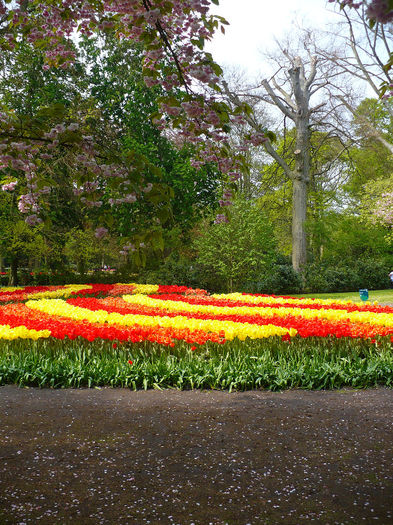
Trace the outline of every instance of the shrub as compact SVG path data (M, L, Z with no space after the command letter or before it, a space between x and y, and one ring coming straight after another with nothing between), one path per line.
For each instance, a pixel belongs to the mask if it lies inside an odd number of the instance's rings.
M248 291L252 293L268 293L277 295L288 294L294 294L302 292L302 283L300 275L296 273L290 264L277 264L272 267L269 273L264 276L260 279L253 282L244 283L243 287L244 291Z
M272 226L257 206L251 201L237 200L231 207L231 217L229 222L217 224L207 221L203 222L198 237L194 239L193 246L196 252L195 265L204 277L205 282L211 282L215 289L225 287L227 291L240 290L245 282L254 281L260 276L270 272L275 259L275 241Z
M356 266L357 272L359 276L359 288L382 289L389 287L389 281L388 274L391 269L391 267L386 264L386 261L382 260L362 259L358 259Z
M333 260L328 262L318 263L313 263L306 266L304 273L304 292L309 293L337 292L357 290L361 288L376 289L383 289L387 287L389 283L388 276L389 268L383 259L360 258L337 261Z
M194 265L192 260L173 251L159 266L158 268L141 270L136 278L137 282L152 283L157 283L167 285L171 285L175 284L188 286L194 288L203 287L204 283L199 280L200 276L197 267Z

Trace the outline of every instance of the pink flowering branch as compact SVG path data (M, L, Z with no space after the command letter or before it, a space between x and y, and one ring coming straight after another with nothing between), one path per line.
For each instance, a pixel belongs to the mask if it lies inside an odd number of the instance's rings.
M357 9L364 5L367 9L367 15L370 20L384 24L388 23L393 21L393 4L392 0L365 0L357 2L353 0L329 0L330 3L339 3L343 7L348 7Z
M161 114L156 116L155 123L159 129L170 128L176 131L179 140L194 144L200 152L192 164L197 167L206 162L215 162L231 183L237 179L241 163L237 154L228 155L228 136L231 120L230 108L218 103L214 96L199 94L207 87L219 90L219 77L221 70L209 54L203 51L204 42L211 39L216 29L226 23L222 18L209 14L210 0L37 0L18 0L13 4L5 4L4 0L0 0L0 49L12 50L24 41L44 51L44 70L53 67L68 69L76 59L70 36L76 31L88 37L100 31L115 33L119 38L141 43L144 48L143 74L146 85L151 87L159 84L167 91L180 88L183 93L183 100L175 100L169 96L160 101ZM5 114L2 122L0 114L0 139L0 170L18 172L26 177L28 192L20 198L20 211L31 216L39 214L39 199L43 191L39 187L40 161L52 158L60 146L64 147L63 135L69 132L78 132L76 123L68 124L60 123L38 137L21 134L13 122L13 116ZM79 145L82 152L75 158L92 179L82 184L75 180L74 189L87 207L102 206L97 180L102 176L117 178L124 194L114 198L110 204L133 203L145 192L146 183L140 188L134 188L121 167L100 163L98 145L81 133ZM227 191L222 200L223 205L228 205L231 195Z
M375 202L375 207L372 211L372 217L375 222L391 228L393 225L393 192L387 192L382 194L380 198Z

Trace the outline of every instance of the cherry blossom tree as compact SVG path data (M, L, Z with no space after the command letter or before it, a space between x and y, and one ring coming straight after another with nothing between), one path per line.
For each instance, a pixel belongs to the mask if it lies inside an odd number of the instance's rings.
M206 40L210 40L216 28L224 32L225 19L209 14L210 0L111 0L85 1L57 0L53 1L23 0L8 4L0 0L0 49L11 50L26 42L44 52L45 61L43 68L70 68L75 60L73 36L77 33L88 37L99 32L111 32L121 39L133 40L144 47L143 67L144 81L149 88L159 84L169 93L159 99L160 111L153 117L158 129L171 129L179 143L193 143L200 154L192 161L197 168L205 162L215 162L228 181L236 180L239 167L236 155L229 155L227 136L232 121L241 119L241 115L231 115L228 107L213 94L220 91L219 80L221 69L203 49ZM76 176L74 183L76 193L80 194L86 207L101 207L98 179L111 179L111 185L116 181L125 188L132 172L140 168L140 158L135 166L130 158L123 162L106 162L99 146L82 121L72 121L59 114L56 123L40 114L40 121L25 119L4 107L0 107L0 169L3 174L1 188L5 191L15 191L18 186L27 190L19 196L18 208L30 225L40 223L41 200L51 191L43 176L43 163L51 161L60 147L72 153L75 165L83 175L82 179ZM113 200L113 205L135 202L153 189L148 179L141 176L139 187ZM170 95L175 88L179 94L176 98Z
M160 112L154 116L154 121L160 129L168 128L174 131L179 142L187 141L197 146L200 156L193 161L196 168L204 162L216 162L224 177L230 184L238 179L242 156L231 151L227 137L231 124L243 120L242 113L232 114L228 106L213 94L220 91L219 78L222 70L204 49L204 43L211 39L217 28L224 32L225 20L210 13L211 4L218 4L218 0L17 0L13 2L0 0L0 50L13 49L26 42L43 51L45 58L44 68L70 68L75 58L72 42L76 34L90 36L98 32L113 32L119 39L131 39L144 47L144 79L147 86L161 85L167 90L178 89L179 97L165 96L160 99ZM86 206L101 207L101 202L97 180L100 176L124 184L135 169L129 157L125 163L105 162L93 136L87 132L83 121L63 120L60 114L55 124L52 119L45 120L43 112L38 119L24 119L0 104L0 170L4 175L1 185L4 191L14 191L18 184L27 190L20 195L18 206L29 224L40 223L40 201L51 191L42 174L43 161L51 161L59 147L70 150L74 156L75 166L83 168L84 177L75 180L75 191L81 193ZM344 0L343 4L356 8L366 2L370 17L384 23L393 19L392 0L375 0L360 2ZM121 196L122 202L133 203L150 190L149 181L141 177L140 187ZM228 205L232 195L227 189L221 204ZM254 144L266 141L262 133L253 137ZM221 214L221 220L225 220L225 214Z

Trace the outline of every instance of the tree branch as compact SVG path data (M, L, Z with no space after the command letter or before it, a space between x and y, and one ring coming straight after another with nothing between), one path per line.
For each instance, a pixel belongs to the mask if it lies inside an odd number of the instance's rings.
M294 177L292 171L288 165L285 161L276 151L273 147L269 139L267 138L263 145L268 154L281 166L285 173L288 178L293 179ZM237 94L230 91L227 82L223 81L224 90L229 99L235 106L240 107L243 105ZM244 117L247 122L255 131L259 132L263 131L257 123L249 115L245 114Z
M393 144L389 143L377 129L365 118L361 115L347 102L343 96L339 95L338 97L349 111L369 130L371 136L372 136L382 144L393 154Z
M364 75L367 81L379 98L379 89L374 83L370 75L364 65L358 53L356 44L356 40L353 29L352 23L344 8L344 14L347 20L349 26L350 36L350 42L351 48L359 67Z
M169 51L171 55L174 60L179 77L188 95L191 92L184 77L183 71L177 56L170 43L167 35L164 29L158 20L155 25L165 46ZM150 11L152 6L149 0L142 0L146 11Z
M296 117L296 113L282 103L280 99L274 92L270 85L266 79L262 80L262 84L265 89L274 102L285 115L292 120L295 121Z
M291 100L290 96L276 81L274 77L272 79L273 84L276 89L276 90L280 92L284 98L284 99L288 105L290 107L295 111L296 111L296 107L292 100Z
M269 139L264 144L265 149L268 153L281 167L284 171L285 175L291 180L294 180L294 175L292 171L288 165L285 161L276 151L273 147Z
M310 61L311 66L310 73L306 81L305 86L307 91L308 91L315 78L316 74L316 70L317 58L316 56L312 56L311 59L311 63Z

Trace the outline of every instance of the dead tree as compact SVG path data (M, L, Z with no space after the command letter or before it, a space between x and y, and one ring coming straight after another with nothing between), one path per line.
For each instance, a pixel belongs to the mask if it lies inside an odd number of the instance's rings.
M274 76L270 80L264 79L261 84L267 95L253 95L253 96L272 103L288 118L292 120L296 129L296 147L294 152L295 158L294 168L290 166L277 152L269 138L264 144L265 150L282 168L286 176L292 183L293 206L292 211L292 264L295 271L300 271L307 262L307 243L305 226L307 211L307 196L310 179L310 116L313 111L317 111L321 107L321 103L314 108L310 108L310 97L313 92L313 84L316 77L317 57L311 57L309 71L306 75L304 62L300 56L292 57L285 52L287 58L292 65L287 71L287 78L290 88L286 90L278 82ZM235 105L241 106L242 101L240 96L230 91L227 84L225 86L227 98ZM247 119L248 124L257 132L261 132L261 126L251 114Z

